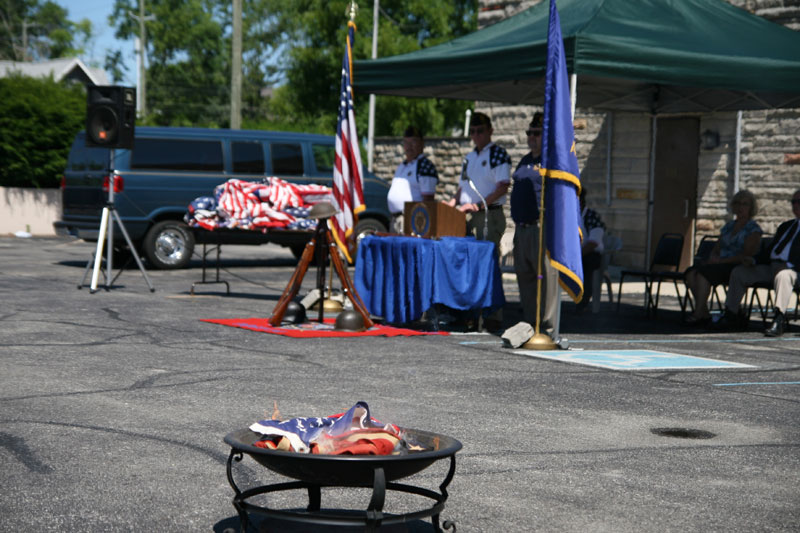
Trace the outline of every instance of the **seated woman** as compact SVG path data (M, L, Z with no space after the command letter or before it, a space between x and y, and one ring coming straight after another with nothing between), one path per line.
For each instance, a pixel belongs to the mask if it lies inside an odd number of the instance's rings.
M695 306L694 312L687 318L686 323L690 325L702 326L708 324L711 318L708 306L708 298L712 285L727 284L732 270L739 264L751 264L759 249L762 230L753 218L757 211L757 204L753 194L745 190L741 190L732 197L731 208L735 218L725 224L721 230L718 241L712 250L709 258L701 264L690 267L685 274L685 283L694 296Z

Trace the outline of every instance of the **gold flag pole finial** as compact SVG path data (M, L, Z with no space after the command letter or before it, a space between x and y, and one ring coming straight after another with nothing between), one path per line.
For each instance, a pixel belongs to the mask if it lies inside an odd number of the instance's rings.
M351 1L347 9L345 14L349 17L350 21L354 22L359 8L355 0L351 0Z

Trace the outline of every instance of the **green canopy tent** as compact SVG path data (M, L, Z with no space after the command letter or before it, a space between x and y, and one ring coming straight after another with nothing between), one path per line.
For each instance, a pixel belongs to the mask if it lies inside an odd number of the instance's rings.
M703 112L800 107L800 34L719 0L558 0L569 73L577 75L577 106L600 109L659 113ZM364 93L477 100L542 105L547 43L548 0L487 28L446 43L404 55L354 62L355 90Z

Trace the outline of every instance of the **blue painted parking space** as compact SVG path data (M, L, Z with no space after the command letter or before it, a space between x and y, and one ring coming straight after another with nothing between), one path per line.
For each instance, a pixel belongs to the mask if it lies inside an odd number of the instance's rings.
M693 356L650 350L566 350L542 351L520 350L516 352L532 357L616 370L658 370L754 368L754 366L745 364Z

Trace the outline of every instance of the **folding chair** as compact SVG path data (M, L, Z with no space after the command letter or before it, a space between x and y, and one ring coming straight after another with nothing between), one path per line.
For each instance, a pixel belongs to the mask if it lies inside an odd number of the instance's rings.
M755 304L757 304L757 309L762 319L762 323L766 325L770 312L774 305L772 296L773 290L773 281L757 283L747 288L750 293L749 299L745 294L745 301L748 302L747 307L747 314L748 320L751 315ZM769 251L771 247L773 235L762 235L761 239L759 252L756 258L756 263L765 264L770 261ZM758 289L764 289L768 292L766 298L762 305L761 299L758 293Z
M683 235L675 233L665 233L660 238L649 270L625 270L621 271L617 310L620 311L622 287L626 277L638 277L643 278L645 285L645 311L648 316L652 310L654 317L657 312L660 294L661 281L672 281L675 287L681 311L685 311L687 296L682 296L677 282L683 280L684 274L679 271L680 262L684 239ZM653 294L656 282L655 295Z
M709 235L705 235L701 240L694 256L693 265L701 264L709 259L714 248L719 240L719 236ZM724 300L719 294L717 288L722 287L724 295L727 291L727 284L712 284L710 292L710 297L711 303L710 308L713 309L715 299L718 308L720 312L724 311ZM695 305L690 292L687 287L686 296L687 305L682 310L683 315L688 308L688 310L694 311Z
M610 276L608 272L608 268L612 257L614 253L622 248L623 243L620 237L609 234L604 234L604 250L602 256L602 262L600 268L594 271L593 288L593 292L591 304L592 305L591 312L594 314L599 313L602 294L603 283L605 283L608 291L609 302L613 304L613 290Z

